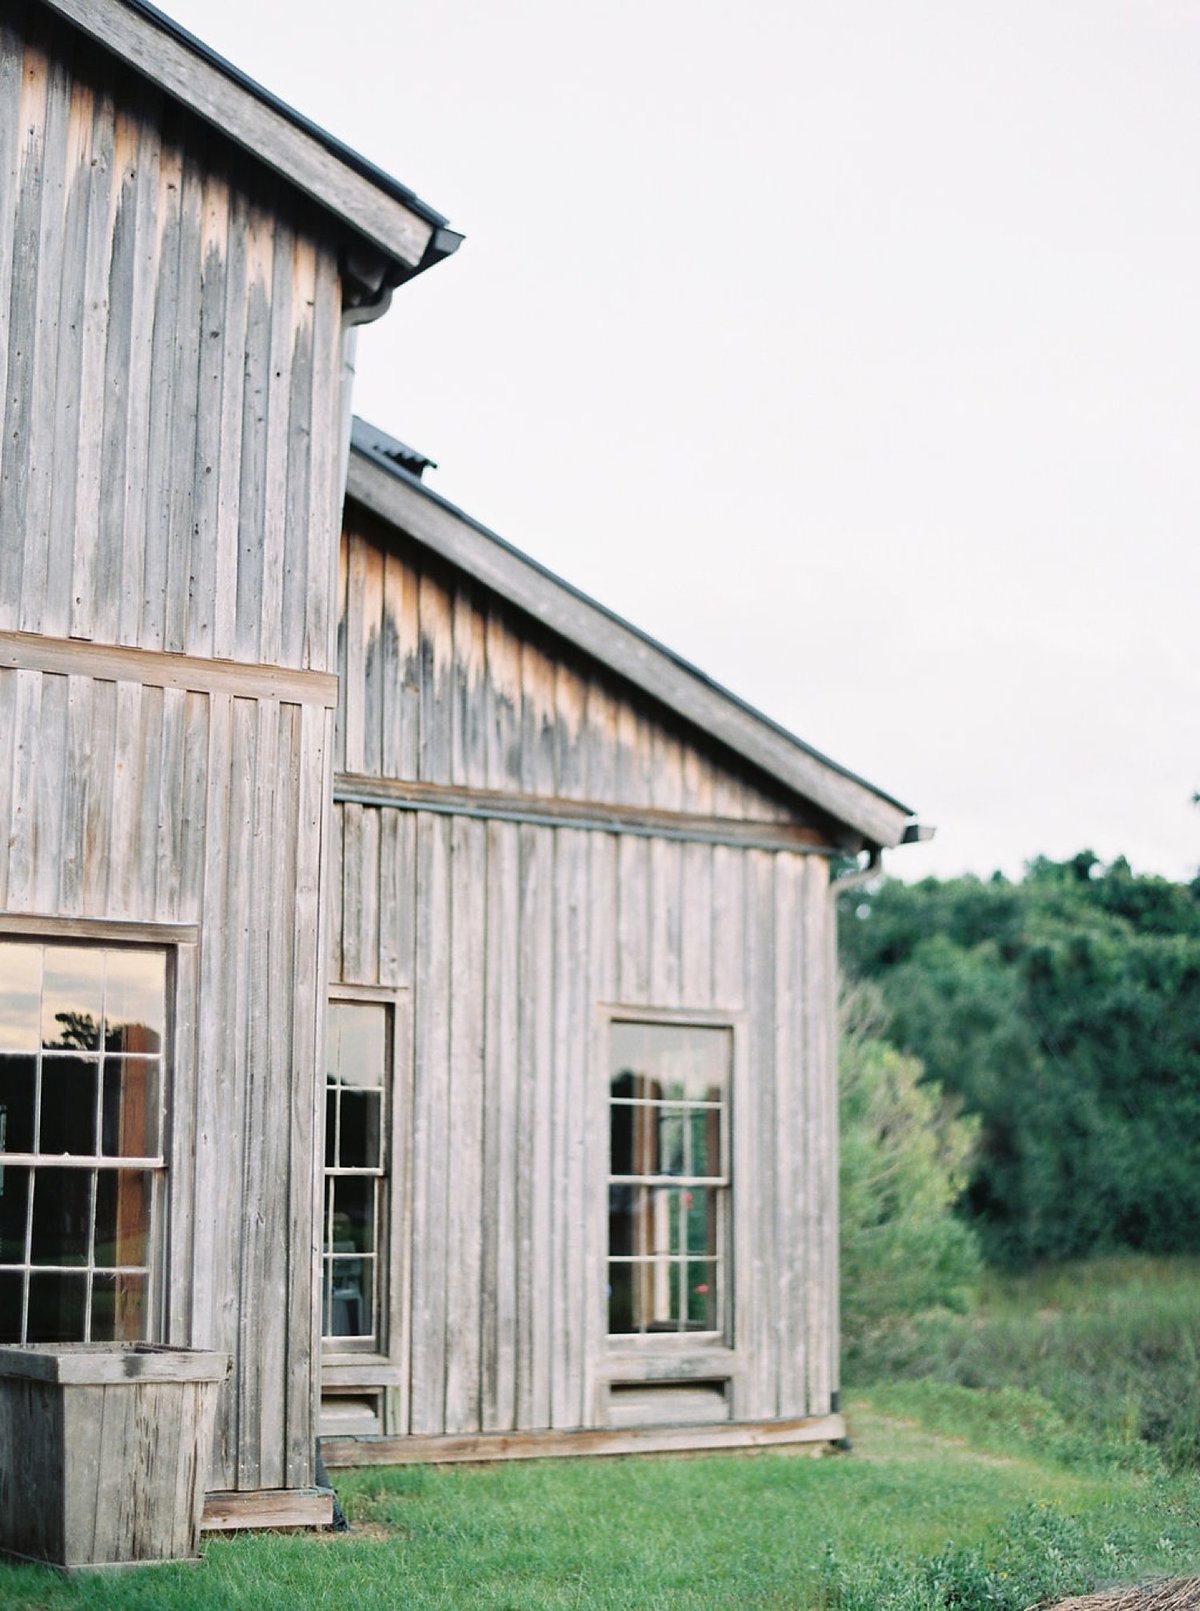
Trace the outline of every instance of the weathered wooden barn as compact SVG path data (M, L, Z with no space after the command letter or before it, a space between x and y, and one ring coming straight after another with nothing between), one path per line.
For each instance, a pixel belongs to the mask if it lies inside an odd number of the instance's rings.
M158 1336L231 1351L237 1364L220 1416L211 1486L244 1494L314 1485L320 1109L316 1105L324 1029L327 845L336 680L335 572L349 416L345 377L354 327L385 308L391 289L452 251L458 239L430 208L273 100L138 0L7 0L0 12L0 816L0 1328L3 1339Z
M459 242L437 213L246 80L139 0L11 0L0 27L0 777L0 1341L148 1338L230 1351L236 1364L219 1415L209 1520L217 1526L324 1517L313 1464L319 1431L330 1464L823 1440L838 1437L832 861L912 837L910 811L823 758L433 494L419 455L360 423L347 458L352 332Z
M360 422L354 431L339 588L339 702L331 859L331 1020L344 1026L329 1061L323 1405L329 1463L800 1441L838 1437L833 857L900 842L911 830L908 810L810 750L430 492L412 451ZM347 1158L346 1101L356 1110Z

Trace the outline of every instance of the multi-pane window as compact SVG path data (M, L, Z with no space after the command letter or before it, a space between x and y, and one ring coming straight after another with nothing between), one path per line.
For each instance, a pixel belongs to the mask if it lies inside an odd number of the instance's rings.
M727 1323L729 1100L733 1034L729 1028L688 1024L614 1021L609 1028L610 1123L608 1321L610 1334L726 1333Z
M329 1003L327 1026L326 1137L323 1254L322 1329L327 1347L376 1350L383 1347L382 1309L387 1201L388 1116L391 1078L391 1005L381 1002L335 1000Z
M0 944L0 1342L143 1340L153 1331L155 1259L164 1175L164 1058L168 954L162 947L83 945L2 940Z

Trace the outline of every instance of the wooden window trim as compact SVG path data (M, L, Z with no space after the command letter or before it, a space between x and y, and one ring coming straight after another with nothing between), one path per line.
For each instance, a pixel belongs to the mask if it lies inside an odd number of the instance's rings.
M147 947L165 952L163 1043L159 1055L160 1153L151 1158L102 1156L95 1167L140 1169L153 1176L147 1260L146 1341L163 1341L189 1336L191 1303L174 1273L190 1271L194 1225L190 1196L194 1163L193 1145L195 1013L198 975L198 926L50 916L46 914L0 913L0 943L24 941L45 946L86 946L101 949ZM35 1167L84 1167L86 1160L36 1154ZM18 1166L20 1158L11 1153L4 1160Z
M385 1178L388 1187L383 1229L386 1248L380 1248L376 1266L383 1283L380 1307L381 1337L375 1347L338 1347L337 1339L321 1338L321 1374L322 1386L375 1385L394 1391L406 1390L406 1373L402 1368L408 1352L408 1320L411 1272L407 1251L411 1209L411 1092L412 1070L411 1039L411 993L409 988L335 983L328 985L329 1003L358 1003L391 1007L391 1089L386 1111L389 1129ZM320 1177L323 1204L325 1170L322 1144ZM322 1082L322 1115L324 1111L324 1086Z
M749 1189L752 1165L749 1090L750 1016L744 1009L713 1006L670 1008L613 1000L595 1006L590 1132L599 1138L593 1157L591 1200L594 1219L592 1245L596 1250L591 1285L589 1330L600 1342L594 1361L597 1390L606 1393L608 1381L700 1380L707 1376L729 1376L736 1392L745 1367L745 1343L749 1335L748 1275L752 1261ZM610 1030L615 1021L728 1029L732 1034L727 1145L729 1166L725 1334L682 1332L675 1336L610 1333L608 1329L607 1286L607 1212L609 1169L609 1082Z

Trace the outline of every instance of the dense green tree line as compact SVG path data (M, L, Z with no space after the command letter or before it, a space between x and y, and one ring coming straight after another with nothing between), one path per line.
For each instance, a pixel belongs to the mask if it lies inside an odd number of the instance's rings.
M1105 868L1087 852L1064 863L1036 860L1020 882L966 878L906 885L891 880L846 898L841 918L842 963L850 978L871 982L882 1000L887 1040L923 1065L926 1080L958 1099L966 1116L976 1115L980 1133L959 1210L977 1228L989 1260L999 1263L1085 1256L1114 1249L1175 1252L1200 1250L1200 878L1190 886L1134 874L1122 859Z

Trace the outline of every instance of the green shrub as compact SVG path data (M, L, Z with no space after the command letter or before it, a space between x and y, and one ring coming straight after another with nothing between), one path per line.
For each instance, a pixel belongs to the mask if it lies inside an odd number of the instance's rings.
M928 1310L967 1310L982 1268L975 1235L952 1211L965 1181L978 1127L960 1116L936 1086L922 1080L922 1065L875 1036L875 1001L861 989L848 996L844 1005L839 1067L841 1107L841 1247L843 1336L851 1358L873 1338Z

